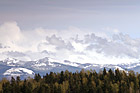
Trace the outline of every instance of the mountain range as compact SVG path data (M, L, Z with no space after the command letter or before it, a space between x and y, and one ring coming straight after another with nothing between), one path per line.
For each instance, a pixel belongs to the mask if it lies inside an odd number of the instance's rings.
M140 62L131 63L123 64L101 64L87 63L83 64L75 62L72 62L68 60L64 60L64 62L59 62L48 57L45 57L45 58L34 61L24 61L13 58L9 58L0 61L0 78L1 78L5 77L10 79L12 75L13 77L20 76L22 80L23 79L30 77L34 77L35 73L38 73L42 76L52 71L53 72L59 72L67 70L72 72L79 71L82 69L89 70L95 70L97 72L102 71L104 67L108 70L110 69L114 70L118 68L119 70L123 70L128 71L132 70L136 72L140 72Z

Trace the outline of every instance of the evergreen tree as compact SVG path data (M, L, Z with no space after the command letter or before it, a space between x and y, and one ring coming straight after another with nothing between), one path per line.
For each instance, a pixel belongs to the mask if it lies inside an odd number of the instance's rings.
M42 78L41 77L39 73L34 75L36 76L34 77L35 81L40 82L38 81Z
M15 78L11 76L11 80L3 79L0 82L0 93L140 93L140 74L136 74L132 71L130 71L127 73L124 71L119 71L119 69L116 69L114 73L111 69L109 69L108 73L104 67L103 71L101 71L98 73L94 70L95 71L90 70L87 71L83 69L79 72L72 73L67 70L65 72L63 71L57 74L53 72L47 73L42 79L41 76L39 74L35 74L34 80L33 78L29 78L24 80L21 80L19 76Z

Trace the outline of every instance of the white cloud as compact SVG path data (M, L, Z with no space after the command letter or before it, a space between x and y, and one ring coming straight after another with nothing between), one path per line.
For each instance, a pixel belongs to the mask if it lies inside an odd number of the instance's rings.
M3 24L0 26L0 42L6 44L14 43L20 40L22 36L21 31L20 33L20 28L18 27L16 22L7 22Z
M6 52L4 52L2 53L10 57L23 57L27 55L25 54L24 53L15 51L16 52L10 51Z
M85 31L75 27L70 27L67 29L62 30L48 29L39 28L32 30L25 31L20 29L16 22L6 22L0 26L0 52L1 58L11 57L15 57L20 59L33 60L45 57L49 57L54 58L62 62L65 60L68 60L83 63L88 63L86 62L93 63L98 63L102 64L109 63L122 63L131 62L139 59L140 55L140 39L134 39L130 37L131 36L125 34L119 33L120 32L116 29L107 28L107 31L111 29L112 33L113 36L109 36L104 32L99 33L92 31Z
M21 31L16 22L5 22L4 24L0 25L0 43L5 46L9 46L7 48L3 49L0 50L0 52L9 51L22 51L25 49L21 47L18 45L18 44L22 41L24 37Z

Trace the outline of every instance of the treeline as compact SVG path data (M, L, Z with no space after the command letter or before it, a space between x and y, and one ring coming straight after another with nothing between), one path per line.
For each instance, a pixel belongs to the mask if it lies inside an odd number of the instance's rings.
M6 80L8 79L4 78L0 81L0 92L3 93L139 93L140 91L140 74L137 73L137 74L132 71L127 72L118 70L117 68L115 71L110 70L106 71L105 67L102 72L101 70L98 74L95 70L93 72L92 70L88 71L82 70L79 72L72 73L67 70L66 71L62 71L59 73L50 72L48 75L48 72L45 76L41 77L39 74L35 74L34 78L30 78L23 80L20 79L20 77L16 77L16 79L12 77L11 80Z

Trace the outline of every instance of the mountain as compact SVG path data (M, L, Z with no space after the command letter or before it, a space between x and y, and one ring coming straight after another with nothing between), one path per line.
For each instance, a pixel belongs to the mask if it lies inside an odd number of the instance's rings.
M4 60L0 61L0 78L5 77L10 78L12 75L13 77L20 76L23 80L24 78L33 77L35 73L38 73L43 76L44 75L47 73L52 72L50 71L55 72L59 72L63 71L68 70L72 72L79 71L82 69L90 70L93 69L91 70L96 70L98 72L102 70L103 70L104 66L107 70L111 69L114 70L118 68L119 70L123 70L128 71L132 70L136 72L140 72L140 62L125 64L119 64L115 65L111 64L106 64L102 65L100 64L96 64L92 63L94 64L89 63L81 64L76 62L72 62L67 60L64 60L64 62L59 62L51 58L45 57L45 58L34 61L24 61L12 58L8 58Z

